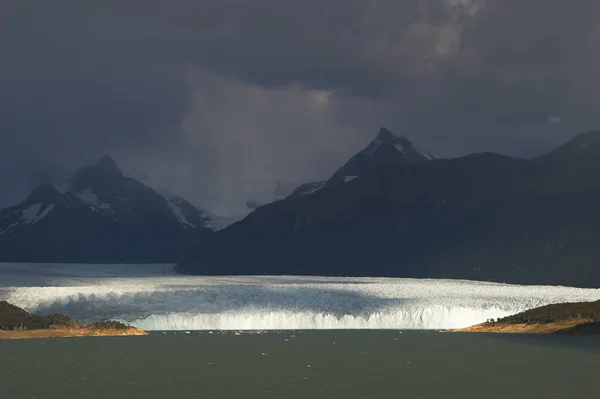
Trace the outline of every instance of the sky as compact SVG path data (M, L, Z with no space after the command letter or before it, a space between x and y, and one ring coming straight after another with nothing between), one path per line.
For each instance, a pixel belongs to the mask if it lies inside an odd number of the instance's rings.
M0 0L0 206L21 199L40 179L57 177L107 154L132 173L145 176L148 183L183 196L212 211L226 215L244 213L246 200L268 201L278 180L290 185L328 177L352 155L370 142L383 125L439 157L454 157L481 151L493 151L515 156L535 156L584 131L600 127L600 4L597 0L417 0L86 0Z

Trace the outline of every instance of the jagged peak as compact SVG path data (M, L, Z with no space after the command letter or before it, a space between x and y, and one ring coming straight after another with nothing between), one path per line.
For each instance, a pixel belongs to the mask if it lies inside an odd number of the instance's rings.
M413 144L409 139L404 136L398 136L393 133L388 129L384 127L381 127L374 141L379 142L385 142L393 144L400 144L408 146L412 146Z
M107 177L119 177L119 178L123 176L122 172L113 159L106 155L101 157L98 161L91 165L81 167L76 173L75 176L79 175L84 174L91 172L95 174L100 174Z
M28 195L27 199L29 199L41 197L45 197L49 195L60 195L60 193L56 186L52 184L44 182L43 182L38 185L38 186L34 188L32 192Z
M93 168L100 169L110 174L122 176L122 173L120 169L117 165L115 161L108 155L104 155L94 164Z
M70 191L79 192L80 190L92 187L99 183L102 184L106 184L106 182L116 181L122 179L124 175L116 164L113 159L108 156L104 156L95 163L88 166L84 166L77 170L73 176L69 180L68 184Z
M390 141L395 139L396 137L391 131L384 127L381 127L377 135L376 140L386 141Z
M381 127L376 137L365 149L354 157L365 157L370 158L377 155L382 151L386 151L389 155L390 148L393 148L407 160L431 160L436 159L429 152L425 152L415 147L413 143L409 139L404 136L399 136L394 134L388 129L384 127Z

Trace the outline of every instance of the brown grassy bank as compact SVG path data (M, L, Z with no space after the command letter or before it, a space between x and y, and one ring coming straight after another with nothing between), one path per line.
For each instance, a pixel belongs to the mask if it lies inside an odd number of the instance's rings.
M33 315L20 308L5 301L0 301L0 339L48 338L55 337L111 336L119 336L148 335L143 330L114 321L106 321L93 323L86 325L81 325L76 321L64 315L58 314L43 316Z
M514 315L461 329L454 331L458 332L503 333L563 334L577 335L592 334L600 334L600 301L594 302L566 303L549 305L533 309Z

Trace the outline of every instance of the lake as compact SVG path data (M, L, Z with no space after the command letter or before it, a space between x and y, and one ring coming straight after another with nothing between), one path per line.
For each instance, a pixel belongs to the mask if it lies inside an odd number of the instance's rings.
M425 331L338 330L334 331L208 332L156 332L146 337L84 338L0 341L0 398L58 398L62 399L103 398L307 398L487 398L600 398L598 375L600 368L600 337L521 336L509 335L445 333Z

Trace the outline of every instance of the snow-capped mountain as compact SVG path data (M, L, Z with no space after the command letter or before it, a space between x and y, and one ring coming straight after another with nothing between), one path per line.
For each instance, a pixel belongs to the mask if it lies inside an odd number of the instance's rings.
M429 161L435 159L430 153L417 150L411 141L402 136L397 136L384 127L382 127L373 141L365 148L354 156L332 176L329 180L306 183L296 188L290 196L295 197L309 195L317 192L326 187L347 183L355 179L365 173L386 164L397 162L405 162L409 163Z
M179 260L191 245L214 228L210 214L195 207L183 198L160 193L134 179L124 176L113 160L104 156L100 161L91 166L82 167L62 185L41 184L21 204L0 210L0 260L11 261L75 261L90 262L94 261L111 262L167 262Z

